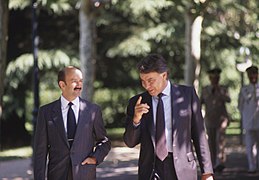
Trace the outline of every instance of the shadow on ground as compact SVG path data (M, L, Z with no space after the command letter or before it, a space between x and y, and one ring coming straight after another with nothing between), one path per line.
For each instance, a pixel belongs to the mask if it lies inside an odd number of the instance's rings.
M135 148L128 148L123 144L116 144L111 150L104 162L99 165L97 169L97 180L137 180L137 166L138 162L139 146ZM247 173L247 162L244 145L241 144L238 136L227 136L226 152L227 158L226 164L226 168L220 173L215 173L214 180L259 180L259 170L256 174L251 174ZM29 157L28 159L21 159L5 161L0 161L0 180L33 180L32 169L30 165L31 161Z

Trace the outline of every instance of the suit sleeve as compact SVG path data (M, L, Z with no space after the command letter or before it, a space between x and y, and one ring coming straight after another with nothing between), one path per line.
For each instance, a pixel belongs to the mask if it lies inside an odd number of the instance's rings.
M204 120L201 113L201 105L197 95L193 87L192 92L192 125L191 129L192 133L192 137L195 149L200 166L202 175L203 174L206 173L206 174L211 173L213 174L210 152L206 135L205 125L204 124Z
M45 177L46 163L48 151L47 134L47 129L46 120L44 117L44 111L41 107L39 110L37 121L36 123L36 127L34 139L34 150L33 155L34 175L34 179L37 180L45 180Z
M93 155L96 159L98 164L100 164L104 159L110 150L111 148L111 143L107 136L107 134L106 130L104 126L101 110L97 105L96 107L96 113L94 123L94 133L96 140L96 147Z

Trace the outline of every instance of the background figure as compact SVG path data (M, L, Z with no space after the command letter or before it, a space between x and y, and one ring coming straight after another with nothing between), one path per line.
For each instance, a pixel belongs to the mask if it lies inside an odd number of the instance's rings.
M219 84L220 78L221 69L215 68L208 71L207 72L209 76L210 85L206 86L202 89L201 98L201 103L205 105L205 121L211 155L213 167L215 171L221 172L225 167L224 163L226 159L224 152L225 142L225 131L229 123L229 119L225 103L230 102L230 98L228 92L227 87Z
M194 88L181 85L173 84L168 79L168 68L166 62L162 56L155 54L151 54L140 61L137 67L140 74L140 78L142 85L146 91L131 98L127 107L126 120L126 127L124 135L124 140L127 146L133 147L140 143L140 152L138 174L138 179L142 180L155 179L155 176L159 176L163 180L197 180L197 166L194 154L193 144L195 148L202 175L202 180L211 180L213 172L209 148L208 144L199 100Z
M250 83L249 85L246 85L242 87L240 91L238 103L238 107L240 111L242 119L243 127L245 131L245 141L247 154L248 162L249 167L248 172L253 173L255 173L259 166L259 93L258 72L258 68L255 66L251 66L246 70Z
M57 100L40 108L36 125L34 148L34 180L45 180L45 174L47 159L48 156L47 180L92 180L96 179L96 165L101 163L110 150L110 141L108 140L104 126L100 107L85 100L79 97L82 90L82 72L75 67L69 66L60 71L58 75L58 84L62 92L61 97Z

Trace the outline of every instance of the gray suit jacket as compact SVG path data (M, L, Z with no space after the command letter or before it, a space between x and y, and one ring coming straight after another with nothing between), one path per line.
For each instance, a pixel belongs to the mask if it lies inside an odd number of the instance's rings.
M96 179L96 165L81 165L81 163L87 156L94 156L97 160L98 164L102 162L109 151L111 147L110 142L107 137L103 122L101 111L98 106L80 98L79 113L77 128L73 144L70 149L67 139L62 116L60 99L43 106L39 109L34 142L34 180L45 180L46 163L48 164L47 175L48 180L66 180L68 170L70 163L70 158L72 163L73 179L76 180L81 180Z
M176 85L172 85L171 89L172 105L172 127L173 131L172 135L173 153L173 159L178 180L197 180L197 165L195 159L195 154L193 150L194 145L200 168L202 173L213 173L213 169L212 169L210 153L207 141L203 118L202 118L200 102L194 88L185 86ZM133 147L140 143L140 151L138 175L140 180L149 179L152 170L154 153L154 148L152 140L152 136L155 134L154 129L152 106L152 100L150 95L146 92L135 96L129 100L129 104L127 108L126 125L126 130L124 134L124 140L128 147ZM132 121L134 114L134 107L139 96L142 96L142 103L146 103L151 107L148 113L143 115L140 125L137 127L134 126Z

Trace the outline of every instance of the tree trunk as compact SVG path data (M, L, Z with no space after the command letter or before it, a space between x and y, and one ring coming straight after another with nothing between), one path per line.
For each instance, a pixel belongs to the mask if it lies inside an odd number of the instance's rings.
M188 85L194 85L194 86L197 92L198 91L199 83L200 65L201 45L201 37L200 39L201 34L203 17L201 16L193 17L192 13L187 13L185 17L185 25L186 23L185 36L186 41L185 50L185 83Z
M80 34L80 41L79 41L81 68L83 75L84 78L83 82L84 90L82 94L82 97L89 100L92 100L93 94L93 85L95 78L95 71L96 59L95 61L96 53L95 38L96 34L95 25L95 15L91 7L91 1L89 0L81 0L81 5L79 14Z
M8 6L9 0L1 0L0 2L0 151L2 147L1 146L2 145L1 140L1 132L2 112L3 100L4 88L4 84L6 65L6 58L7 50L8 32L8 14L9 14L8 10Z

